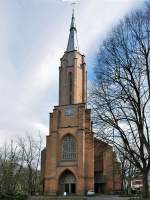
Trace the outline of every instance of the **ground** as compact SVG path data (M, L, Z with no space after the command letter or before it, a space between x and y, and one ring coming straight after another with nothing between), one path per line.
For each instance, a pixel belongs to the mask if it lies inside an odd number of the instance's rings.
M88 197L87 200L128 200L129 198L130 197L126 198L128 197L122 197L111 195L100 195L102 196Z

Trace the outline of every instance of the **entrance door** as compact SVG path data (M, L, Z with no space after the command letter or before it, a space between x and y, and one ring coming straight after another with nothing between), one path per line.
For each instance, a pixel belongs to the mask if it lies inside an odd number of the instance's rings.
M102 193L103 195L104 192L105 184L101 183L95 183L95 193Z
M67 194L68 195L75 194L76 192L76 179L74 175L68 170L64 172L60 178L60 190L62 191L60 191L63 195L65 191Z
M67 184L69 183L63 185L65 185L65 192L70 195L73 194L75 194L75 185L76 184L72 183Z
M65 186L65 192L68 194L70 194L70 184L64 184Z
M72 184L71 185L71 193L74 194L75 194L76 189L76 185L74 183Z

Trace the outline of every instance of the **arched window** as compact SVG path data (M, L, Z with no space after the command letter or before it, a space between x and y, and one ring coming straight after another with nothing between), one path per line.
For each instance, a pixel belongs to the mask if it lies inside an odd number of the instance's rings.
M69 135L68 135L64 137L62 144L62 160L69 161L75 160L76 158L76 142L73 136Z

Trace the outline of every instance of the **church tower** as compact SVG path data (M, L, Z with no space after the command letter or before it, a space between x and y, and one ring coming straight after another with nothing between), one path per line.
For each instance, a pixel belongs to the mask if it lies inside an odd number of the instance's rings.
M85 194L88 190L94 190L94 140L91 128L91 122L90 109L87 109L87 75L86 66L85 62L84 57L79 51L77 36L77 30L75 24L75 20L74 13L73 11L68 42L67 48L63 56L60 60L61 64L59 68L59 105L54 107L53 111L50 115L49 130L49 134L46 139L46 148L42 152L42 156L41 167L43 192L46 194L53 195L62 194L65 192L70 195L72 194L81 195Z

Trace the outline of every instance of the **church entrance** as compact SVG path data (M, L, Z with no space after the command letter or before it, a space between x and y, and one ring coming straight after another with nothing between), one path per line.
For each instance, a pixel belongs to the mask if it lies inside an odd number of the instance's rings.
M61 175L59 183L60 185L60 190L61 194L67 193L65 194L69 195L72 195L76 193L76 179L74 175L68 170L67 170Z

